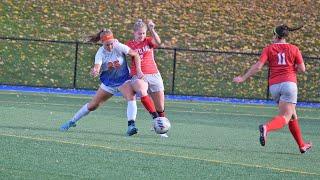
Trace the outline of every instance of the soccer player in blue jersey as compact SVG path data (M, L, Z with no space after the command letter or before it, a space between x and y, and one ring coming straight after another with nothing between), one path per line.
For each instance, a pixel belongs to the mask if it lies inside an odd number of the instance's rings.
M144 75L141 70L141 60L138 54L127 46L119 42L113 37L113 33L108 29L103 29L96 35L90 37L92 38L88 41L95 42L101 41L104 44L98 50L95 57L95 64L91 71L91 75L95 77L100 76L101 84L95 95L90 102L84 105L70 120L63 124L60 128L61 131L67 131L71 127L75 127L77 121L88 114L92 111L96 110L102 103L106 101L113 96L116 92L120 91L126 100L128 104L127 105L127 111L128 127L127 134L130 136L136 134L138 129L135 126L135 121L137 113L137 107L135 98L135 94L130 83L130 79L131 79L127 63L125 59L125 55L129 55L133 58L136 65L136 69L138 78L143 78Z

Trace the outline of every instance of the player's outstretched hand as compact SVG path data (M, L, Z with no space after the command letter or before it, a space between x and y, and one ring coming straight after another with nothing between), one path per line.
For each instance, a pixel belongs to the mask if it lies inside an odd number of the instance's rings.
M90 73L93 77L97 77L99 75L99 71L98 71L94 68L92 68Z
M142 71L138 72L137 71L137 75L138 79L143 79L144 77L144 75Z
M245 79L241 76L238 76L234 78L233 81L234 82L236 83L240 83L244 82Z
M150 31L151 30L155 28L155 25L152 20L147 20L147 25Z

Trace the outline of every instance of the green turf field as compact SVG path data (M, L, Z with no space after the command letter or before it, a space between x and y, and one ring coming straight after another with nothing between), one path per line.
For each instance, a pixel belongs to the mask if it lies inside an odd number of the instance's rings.
M75 128L71 129L67 132L58 132L59 126L68 119L85 103L90 100L89 96L38 94L0 91L0 179L165 179L320 179L320 153L317 145L319 144L320 110L313 108L298 108L301 126L305 139L312 140L314 146L312 150L306 154L301 155L287 127L269 135L266 147L261 147L258 141L258 125L266 121L277 112L276 108L271 106L251 105L237 105L218 103L207 103L176 101L167 101L166 108L167 115L171 122L172 128L168 134L170 138L161 138L150 131L151 123L149 116L139 104L137 125L140 133L132 137L125 136L127 126L126 119L126 104L122 98L118 97L113 98L99 109L82 119Z

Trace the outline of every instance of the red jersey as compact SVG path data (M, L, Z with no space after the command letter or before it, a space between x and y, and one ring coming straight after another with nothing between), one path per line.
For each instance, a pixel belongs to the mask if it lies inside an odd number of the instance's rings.
M270 45L269 45L263 49L260 59L260 63L264 63L268 60L269 70L270 68L269 85L271 85L288 81L297 83L296 72L295 64L301 64L303 63L303 59L300 51L298 47L294 45L287 43L275 43Z
M158 47L157 46L156 44L152 43L152 38L150 37L146 37L144 41L140 42L133 40L128 41L126 44L128 46L133 50L137 52L139 55L141 59L141 69L144 74L155 74L159 72L157 66L155 62L154 55L154 48ZM131 74L132 75L136 75L136 67L135 62L132 58L131 68L130 66Z

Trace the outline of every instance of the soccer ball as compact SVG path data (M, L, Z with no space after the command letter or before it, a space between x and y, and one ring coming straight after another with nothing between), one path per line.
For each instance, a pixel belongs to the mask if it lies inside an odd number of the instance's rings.
M157 134L164 134L168 132L171 126L170 121L165 117L158 117L154 119L153 124L154 129Z

